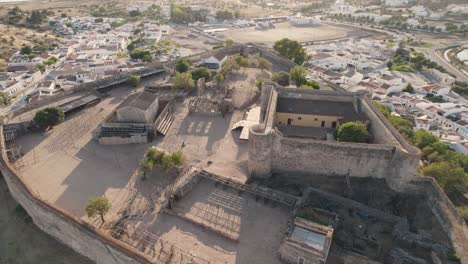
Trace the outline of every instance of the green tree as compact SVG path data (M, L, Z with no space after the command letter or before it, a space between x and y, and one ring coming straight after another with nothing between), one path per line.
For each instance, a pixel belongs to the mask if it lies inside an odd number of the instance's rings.
M313 80L306 80L306 83L300 86L300 88L317 89L321 88L320 87L320 85L317 81Z
M211 73L209 69L205 67L198 67L191 71L192 78L195 82L196 81L204 76L206 82L207 81L211 78Z
M377 108L384 116L388 118L388 115L389 117L391 113L389 108L386 106L382 104L375 102L374 103L374 104Z
M244 57L239 55L240 56L236 56L235 59L236 63L241 67L244 67L245 68L249 66L249 62L247 58Z
M9 105L11 103L12 97L6 93L2 91L0 91L0 105Z
M413 133L413 137L411 138L411 142L417 147L420 149L422 149L427 146L429 146L438 141L437 137L436 137L430 133L424 130L420 129L421 130L418 130Z
M184 156L182 152L180 151L176 151L171 154L171 156L172 162L175 167L179 167L183 165L184 160Z
M146 158L148 159L141 160L140 163L140 169L142 172L143 173L142 178L145 179L146 179L146 174L147 172L152 170L154 166L154 161L150 159Z
M189 58L183 57L185 58L180 58L176 60L175 70L180 73L182 73L187 72L191 64L191 60Z
M258 89L261 90L262 86L265 81L265 80L264 78L260 78L256 80L255 84Z
M175 77L174 88L177 89L193 89L195 86L192 77L191 73L187 72L183 72L185 73L176 73Z
M220 83L224 81L224 77L221 73L217 73L214 77L214 79L219 87Z
M45 129L56 125L64 120L65 116L64 117L64 112L61 108L55 107L50 107L37 111L33 120L40 128Z
M31 12L31 16L30 17L26 19L29 24L34 25L40 24L42 23L44 18L46 17L46 13L40 12L42 11L35 10Z
M21 48L20 53L20 54L24 55L28 55L32 53L32 48L29 46L25 46Z
M128 13L130 17L137 17L141 15L141 12L137 10L133 10Z
M388 69L392 69L393 64L392 61L389 61L389 63L388 61L386 65Z
M174 164L174 160L172 159L172 155L165 154L162 158L162 163L161 165L164 170L167 171L171 170L175 166Z
M128 77L127 82L131 85L135 87L139 85L141 81L141 78L139 76L132 74L131 73Z
M152 62L154 60L153 56L152 56L149 54L145 54L142 59L143 62Z
M297 87L299 87L307 83L306 74L306 70L304 67L300 66L294 66L290 71L290 80L294 81Z
M413 124L409 121L399 116L393 115L388 115L387 118L394 127L406 138L411 138L413 135Z
M403 90L403 92L406 92L412 94L414 93L414 89L412 85L409 83L407 85Z
M270 70L272 65L271 62L270 62L264 58L259 58L258 62L258 66L262 71L263 72L265 70Z
M467 187L468 179L467 175L462 168L454 166L448 162L436 162L429 165L423 169L423 175L428 176L434 177L439 184L446 192L451 193L458 192L462 193L466 191Z
M154 161L152 162L156 165L161 165L162 161L162 156L163 158L164 152L162 151L160 151L153 147L150 147L146 154L146 158L149 160Z
M224 44L226 47L230 47L234 45L234 41L231 39L226 39Z
M232 59L228 59L222 66L220 72L223 76L226 76L236 70L239 70L240 68L239 64L235 61L237 60L230 58Z
M51 65L55 64L58 60L56 57L52 56L48 58L44 63L46 65Z
M35 67L34 65L34 69L42 71L44 71L45 67L46 66L42 63L37 64Z
M105 222L104 215L109 211L111 206L109 200L105 197L97 197L90 199L87 205L86 206L85 210L87 213L88 217L95 217L93 216L98 215L100 216L103 223Z
M276 82L277 83L282 86L288 86L289 84L289 73L282 71L278 72L276 72L272 74L271 80Z
M297 41L288 39L289 38L283 38L282 40L276 41L273 48L276 51L281 55L291 60L300 65L302 65L307 58L308 57L305 50L304 49Z
M131 58L136 60L137 59L143 59L144 57L148 55L151 56L149 52L150 51L144 51L140 49L136 48L135 47L132 51L131 49L130 56ZM127 49L129 48L128 46Z
M358 142L362 143L367 141L368 137L368 133L366 124L362 122L347 122L339 127L337 135L337 137L339 141L348 142Z
M234 13L228 10L218 10L216 13L216 18L219 20L229 20L234 18Z

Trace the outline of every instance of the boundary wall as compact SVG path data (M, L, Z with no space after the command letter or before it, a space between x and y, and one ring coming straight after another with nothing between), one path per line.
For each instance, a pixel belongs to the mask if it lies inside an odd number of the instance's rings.
M10 165L6 156L4 137L0 136L0 149L1 153L0 166L0 170L14 199L22 206L31 217L33 221L40 229L71 248L75 251L88 258L96 263L122 264L127 263L133 264L140 263L152 263L152 261L144 255L131 247L96 228L41 199L38 194L34 193L21 179ZM0 134L3 135L3 126L0 126Z

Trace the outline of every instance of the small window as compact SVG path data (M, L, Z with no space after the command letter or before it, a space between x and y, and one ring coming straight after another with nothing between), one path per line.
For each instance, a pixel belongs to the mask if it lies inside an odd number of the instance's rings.
M302 257L298 257L298 264L305 264L305 259Z
M333 122L332 123L332 128L336 128L337 122L335 121Z
M321 123L321 127L325 127L325 121L322 121Z
M318 121L318 118L315 118L314 121Z
M302 120L302 117L298 117L298 120Z

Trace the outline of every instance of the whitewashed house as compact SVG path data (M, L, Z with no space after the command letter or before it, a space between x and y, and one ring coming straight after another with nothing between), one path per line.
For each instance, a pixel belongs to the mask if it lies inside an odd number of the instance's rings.
M53 94L54 91L56 86L55 81L47 80L48 81L43 81L39 83L38 82L37 89L40 93L40 94L44 94L48 95Z

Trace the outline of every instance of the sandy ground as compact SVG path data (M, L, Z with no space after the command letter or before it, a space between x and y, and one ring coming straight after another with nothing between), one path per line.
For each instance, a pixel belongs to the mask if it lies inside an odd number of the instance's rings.
M196 214L203 222L223 228L227 228L233 232L238 233L239 239L237 243L227 239L213 232L175 216L162 214L149 229L164 240L175 244L196 256L200 256L212 263L235 263L239 264L250 263L281 263L276 252L286 231L290 213L288 209L276 204L266 203L261 199L256 201L254 197L247 194L237 195L236 191L224 189L220 186L215 187L213 182L202 180L193 190L176 205L178 210L193 218ZM215 196L220 193L230 194L235 201L234 205L228 205ZM200 208L211 208L201 214Z
M91 264L91 261L75 252L40 230L34 224L30 218L26 213L9 194L5 181L0 176L0 263L5 264L14 264L18 263L25 264L48 263L53 264Z
M188 110L187 103L178 106L174 122L165 137L159 139L154 143L157 147L169 152L179 150L183 151L187 164L192 164L199 167L206 167L210 170L215 171L226 177L236 178L240 181L246 181L246 173L247 145L243 144L239 144L239 139L240 132L236 131L231 131L231 127L238 121L242 119L244 113L237 111L231 114L227 114L224 118L218 115L188 114ZM212 165L207 166L209 160Z
M207 38L202 35L194 33L186 28L177 27L173 27L166 38L179 45L178 50L181 57L189 56L195 54L204 52L212 50L214 46L218 45L220 44L215 41Z
M16 140L15 144L20 147L25 154L22 160L17 163L22 179L43 199L80 217L85 216L84 207L90 198L104 195L112 201L115 209L119 208L118 204L122 202L131 190L130 179L136 175L139 161L149 146L144 144L137 145L113 146L100 145L97 141L92 140L92 132L98 125L125 97L131 91L127 86L110 91L111 96L105 99L95 106L79 113L47 132L29 134Z
M223 32L225 39L232 39L237 42L242 43L258 43L272 45L276 41L282 38L289 38L300 42L307 41L317 41L344 38L350 30L345 28L326 25L311 27L296 27L290 26L288 22L274 24L276 28L265 30L256 30L252 28L239 29Z

